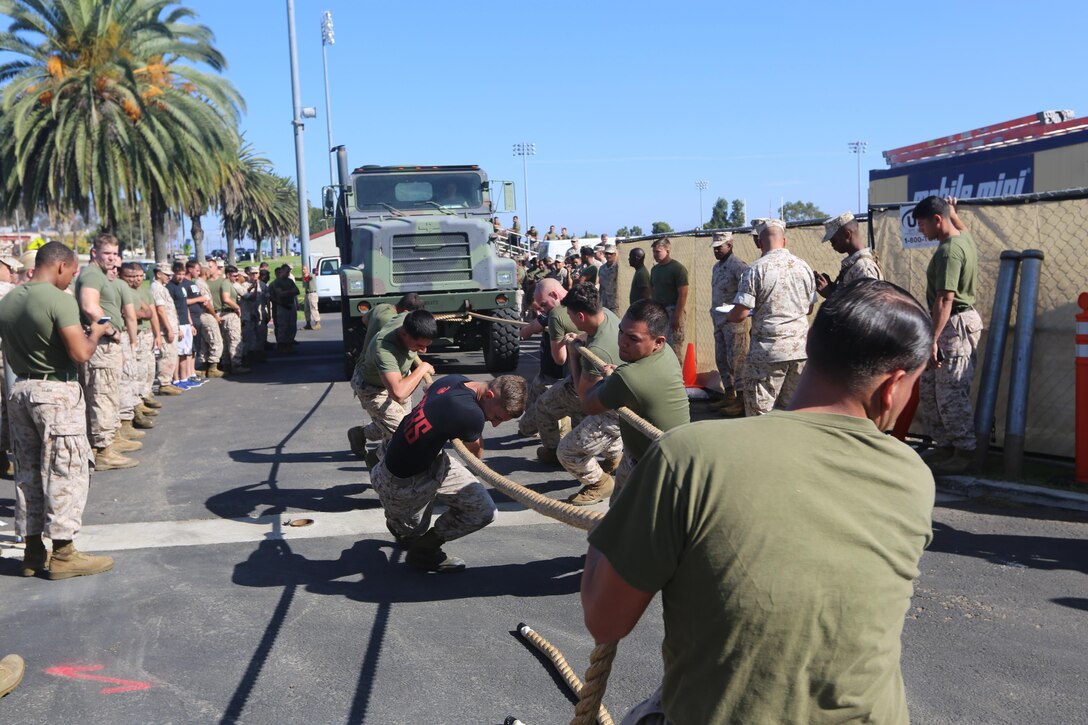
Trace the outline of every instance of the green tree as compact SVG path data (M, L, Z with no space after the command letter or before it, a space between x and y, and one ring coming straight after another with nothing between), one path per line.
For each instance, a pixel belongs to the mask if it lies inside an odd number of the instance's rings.
M307 200L309 227L311 234L320 232L330 228L332 220L325 217L323 208L315 207Z
M651 234L664 234L673 232L673 228L666 222L660 221L652 222Z
M635 237L639 237L643 235L643 231L641 227L637 225L631 227L631 236Z
M796 201L784 203L780 211L782 220L787 222L792 221L810 220L826 218L827 214L822 211L813 202Z
M730 222L728 211L729 207L729 202L726 198L719 197L713 206L710 220L703 224L703 229L722 229L732 226Z
M616 230L615 234L614 236L618 238L626 237L630 235L629 228L625 226Z
M738 199L734 199L731 203L731 211L729 215L728 222L729 226L735 228L745 226L746 222L746 213L744 200Z
M0 0L0 14L12 19L7 31L0 33L0 51L14 56L0 65L0 163L5 170L0 205L7 211L19 206L30 216L41 207L52 217L73 209L89 219L92 203L105 228L114 229L126 205L139 204L148 207L157 261L164 261L166 249L165 220L178 209L185 208L195 188L211 190L215 182L215 164L229 149L243 101L234 87L222 77L195 68L195 63L219 73L227 64L213 44L214 36L208 27L188 22L196 14L165 0Z

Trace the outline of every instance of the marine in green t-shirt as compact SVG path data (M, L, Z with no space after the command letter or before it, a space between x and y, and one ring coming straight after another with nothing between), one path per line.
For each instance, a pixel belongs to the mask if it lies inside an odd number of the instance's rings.
M417 354L406 347L402 341L400 335L392 334L396 330L390 330L387 334L375 338L368 349L364 360L364 379L367 384L379 387L383 385L381 376L385 373L398 372L402 377L410 373L414 363L418 358Z
M649 272L645 266L645 250L636 247L629 252L628 265L634 270L629 293L629 305L641 299L646 299L652 297L652 289Z
M99 296L99 304L106 316L110 317L114 327L119 330L124 330L125 324L122 313L122 293L120 287L114 284L98 264L93 262L82 269L75 283L75 296L77 300L82 300L82 290L86 288L96 290ZM87 317L86 313L81 310L82 323L87 324L94 322Z
M362 349L364 353L369 347L370 343L381 329L398 313L394 305L389 303L379 303L372 308L367 317L367 326Z
M938 294L943 291L951 291L955 293L954 306L963 309L974 306L976 299L976 289L978 272L977 247L972 237L965 231L940 242L931 259L927 268L927 280L926 295L927 305L932 308Z
M6 363L18 377L55 375L75 377L76 366L69 356L60 336L61 328L80 325L80 311L74 298L58 289L52 282L31 281L17 287L0 300L0 331Z
M679 300L681 288L687 287L689 283L687 269L678 261L670 258L667 262L656 264L650 272L650 277L653 299L666 306L676 306Z
M602 319L595 332L587 337L586 348L606 363L615 365L620 363L618 339L620 325L619 318L610 310L606 308L601 308ZM595 377L603 377L605 372L583 355L579 355L581 368L583 372Z

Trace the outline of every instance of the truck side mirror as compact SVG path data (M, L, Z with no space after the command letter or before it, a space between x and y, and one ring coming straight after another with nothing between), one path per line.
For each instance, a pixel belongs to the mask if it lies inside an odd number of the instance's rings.
M323 212L325 217L331 218L335 217L336 197L334 187L325 187L323 197Z

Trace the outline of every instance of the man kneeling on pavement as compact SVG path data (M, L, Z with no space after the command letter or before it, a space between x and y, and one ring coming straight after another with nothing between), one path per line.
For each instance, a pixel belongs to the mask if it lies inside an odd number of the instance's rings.
M476 457L483 458L482 431L488 421L494 426L520 416L524 410L527 382L518 375L502 375L489 382L476 382L459 375L449 375L434 381L421 401L399 425L389 442L384 456L371 472L371 483L384 509L388 529L407 550L406 562L413 567L424 571L449 572L464 570L465 562L444 552L441 545L485 527L494 520L496 508L485 487L458 461L451 458L443 449L448 441L459 438ZM431 513L436 501L446 505L446 511L430 527Z

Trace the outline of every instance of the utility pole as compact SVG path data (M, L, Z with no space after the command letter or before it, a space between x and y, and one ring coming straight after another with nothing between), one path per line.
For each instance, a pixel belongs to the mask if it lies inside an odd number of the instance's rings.
M322 52L324 76L324 82L328 147L326 152L329 160L330 174L330 186L336 186L335 164L333 154L331 113L327 56L327 47L335 44L331 11L325 11L322 16L321 28L322 32Z
M703 193L708 187L708 181L703 180L699 180L695 182L695 184L699 191L699 221L695 229L701 229L703 225Z
M288 25L293 114L292 123L294 130L296 165L296 177L299 213L299 236L301 259L303 265L308 264L309 246L309 226L305 178L303 133L304 129L303 118L312 118L316 116L315 108L301 108L297 55L294 6L294 0L286 0Z
M535 143L525 142L513 143L513 156L521 156L523 163L523 189L525 208L524 214L525 218L523 225L524 232L526 236L521 241L527 242L527 235L530 227L529 218L528 190L527 179L527 157L536 154L536 150Z
M848 141L848 149L857 156L857 204L858 214L862 213L861 194L861 155L867 152L867 141Z

